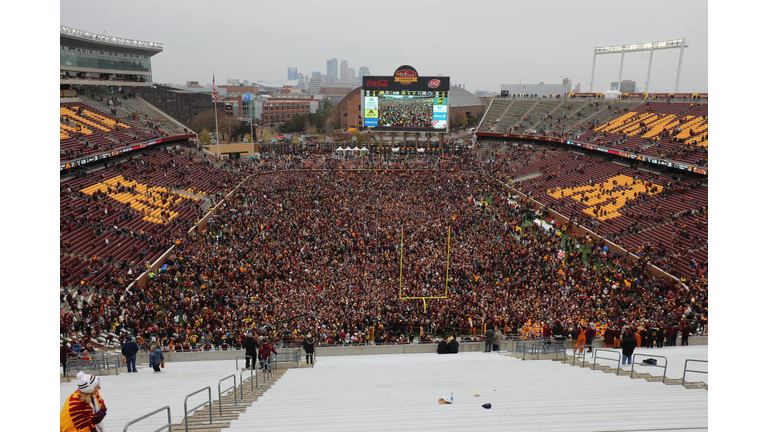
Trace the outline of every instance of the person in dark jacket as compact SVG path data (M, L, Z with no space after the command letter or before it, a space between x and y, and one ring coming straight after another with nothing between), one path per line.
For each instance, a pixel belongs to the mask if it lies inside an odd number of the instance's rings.
M556 341L560 342L565 341L566 337L566 332L562 324L559 320L556 320L552 330L552 333Z
M443 354L448 353L448 345L447 341L444 339L438 343L437 352L439 354Z
M246 337L243 343L243 347L245 350L245 369L255 369L257 361L257 353L258 343L254 337L253 333L249 332Z
M657 336L659 331L658 326L653 323L652 322L649 326L647 336L647 343L646 347L649 348L653 348L656 343Z
M455 337L451 337L448 343L447 348L447 353L458 353L459 351L459 343L456 339Z
M122 346L121 351L122 355L126 357L126 365L128 373L134 372L135 373L137 372L136 367L136 357L139 350L138 344L134 341L132 341L130 335L126 335L125 340Z
M304 345L303 347L306 354L306 364L314 364L315 341L310 332L306 337L304 341Z
M632 364L632 356L635 349L637 345L637 341L631 330L627 329L624 334L621 342L622 352L622 364Z
M667 329L667 324L662 323L658 328L656 344L658 348L662 348L664 345L666 337Z
M484 352L491 352L492 350L494 331L489 327L486 332L485 337L486 337L485 342L485 347Z

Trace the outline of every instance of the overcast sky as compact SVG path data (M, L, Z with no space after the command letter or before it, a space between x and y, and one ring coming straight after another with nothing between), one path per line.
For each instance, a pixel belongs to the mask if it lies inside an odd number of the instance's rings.
M152 58L154 82L181 83L191 80L210 83L214 71L219 85L229 79L273 81L287 79L286 67L296 67L304 75L317 71L326 74L326 59L346 60L357 74L360 66L368 66L373 75L391 75L399 65L410 64L422 75L448 75L454 84L465 84L467 91L500 91L500 84L560 83L565 76L588 92L593 60L593 47L686 38L689 47L685 48L679 92L708 92L708 3L700 0L648 0L641 3L610 0L588 1L548 1L444 0L440 1L392 0L384 2L295 0L287 2L266 2L231 0L225 2L132 0L129 7L115 2L90 0L65 1L60 2L60 25L113 36L165 43L164 51ZM673 92L680 53L679 48L654 52L649 87L650 92ZM605 91L619 76L620 54L597 56L593 91ZM648 68L649 52L626 54L621 78L635 80L640 91L644 90Z

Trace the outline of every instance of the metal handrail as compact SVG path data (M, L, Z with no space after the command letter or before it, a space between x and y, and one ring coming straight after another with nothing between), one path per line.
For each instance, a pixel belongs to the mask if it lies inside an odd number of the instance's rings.
M564 342L555 342L548 339L535 339L533 340L521 340L515 341L515 353L523 353L522 360L526 360L526 354L530 354L530 358L540 359L541 355L545 355L553 353L557 355L556 359L559 359L559 355L561 352L566 360L566 348Z
M229 390L236 390L237 386L237 383L235 374L232 374L218 381L218 393L219 407L220 417L222 417L222 396L221 383L231 377L233 380L233 386L224 389L225 394ZM237 405L237 392L235 391L234 394L235 405Z
M581 367L583 368L585 365L586 355L588 352L587 353L587 349L592 349L592 345L585 345L587 344L583 345L577 348L581 349L581 353L577 353L576 349L572 352L574 352L572 363L572 365L576 365L576 360L577 356L582 358ZM593 353L593 359L594 357L594 350Z
M172 430L171 413L169 406L165 406L149 413L143 416L133 420L127 423L122 431L125 432L128 430L128 427L164 410L167 411L168 422L160 428L153 431L156 432L166 429L170 432Z
M611 357L600 357L597 352L608 352L614 354L618 354L618 357L616 358L617 364L617 368L616 375L619 375L621 358L622 358L622 352L610 349L601 348L597 348L593 350L593 370L596 370L597 359L612 360L614 359Z
M185 431L188 432L188 414L195 411L197 409L203 407L207 404L212 408L211 388L208 386L186 396L184 402L184 413ZM190 411L187 407L187 402L190 397L203 391L208 390L208 401L194 407ZM209 418L210 424L213 424L212 419L212 409L209 409Z
M256 382L256 386L259 387L258 382L258 374L259 370L249 369L244 370L240 371L240 391L241 399L245 400L244 399L243 394L243 374L250 371L250 376L245 380L249 380L251 384L251 391L254 392L253 382L255 377Z
M666 374L668 361L666 357L662 356L654 356L647 354L634 353L632 357L632 366L630 376L632 378L634 378L634 366L636 362L636 357L639 356L647 358L653 358L658 357L664 359L664 363L663 370L664 370L662 378L662 383L664 383L666 378ZM656 367L662 367L662 366L650 364L646 364L649 366Z
M694 362L707 363L708 365L708 361L706 360L686 359L684 365L684 370L682 380L682 385L685 385L686 381L685 380L686 372L688 372L689 371L688 367L688 363L689 361ZM690 370L690 373L691 372L708 374L708 371Z
M235 358L236 366L236 370L240 370L238 363L238 360L241 359L247 359L249 356L251 359L251 367L254 367L256 359L256 357L254 356L245 355L243 356L238 356Z

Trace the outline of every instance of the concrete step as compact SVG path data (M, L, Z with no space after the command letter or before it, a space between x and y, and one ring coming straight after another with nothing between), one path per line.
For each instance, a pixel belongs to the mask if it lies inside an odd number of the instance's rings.
M702 382L687 382L683 385L685 388L692 389L704 389L708 391L708 386L706 383Z
M253 392L251 389L251 384L246 381L242 387L242 398L241 395L241 386L237 386L236 390L231 391L224 396L221 401L215 399L212 403L212 406L206 406L188 418L188 430L196 432L219 432L223 429L228 428L233 420L235 420L272 387L287 370L274 370L267 378L265 382L260 381L258 387L254 386ZM183 420L181 423L172 425L172 430L182 431L186 429ZM210 413L212 413L213 420L213 424L209 423ZM235 405L235 391L237 394L237 405Z

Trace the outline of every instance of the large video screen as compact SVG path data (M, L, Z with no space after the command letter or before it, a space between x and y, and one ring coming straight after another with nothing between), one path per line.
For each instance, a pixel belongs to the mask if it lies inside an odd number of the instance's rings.
M446 132L448 125L448 91L415 91L365 90L362 103L364 126L375 131L384 131L388 130L399 131Z

